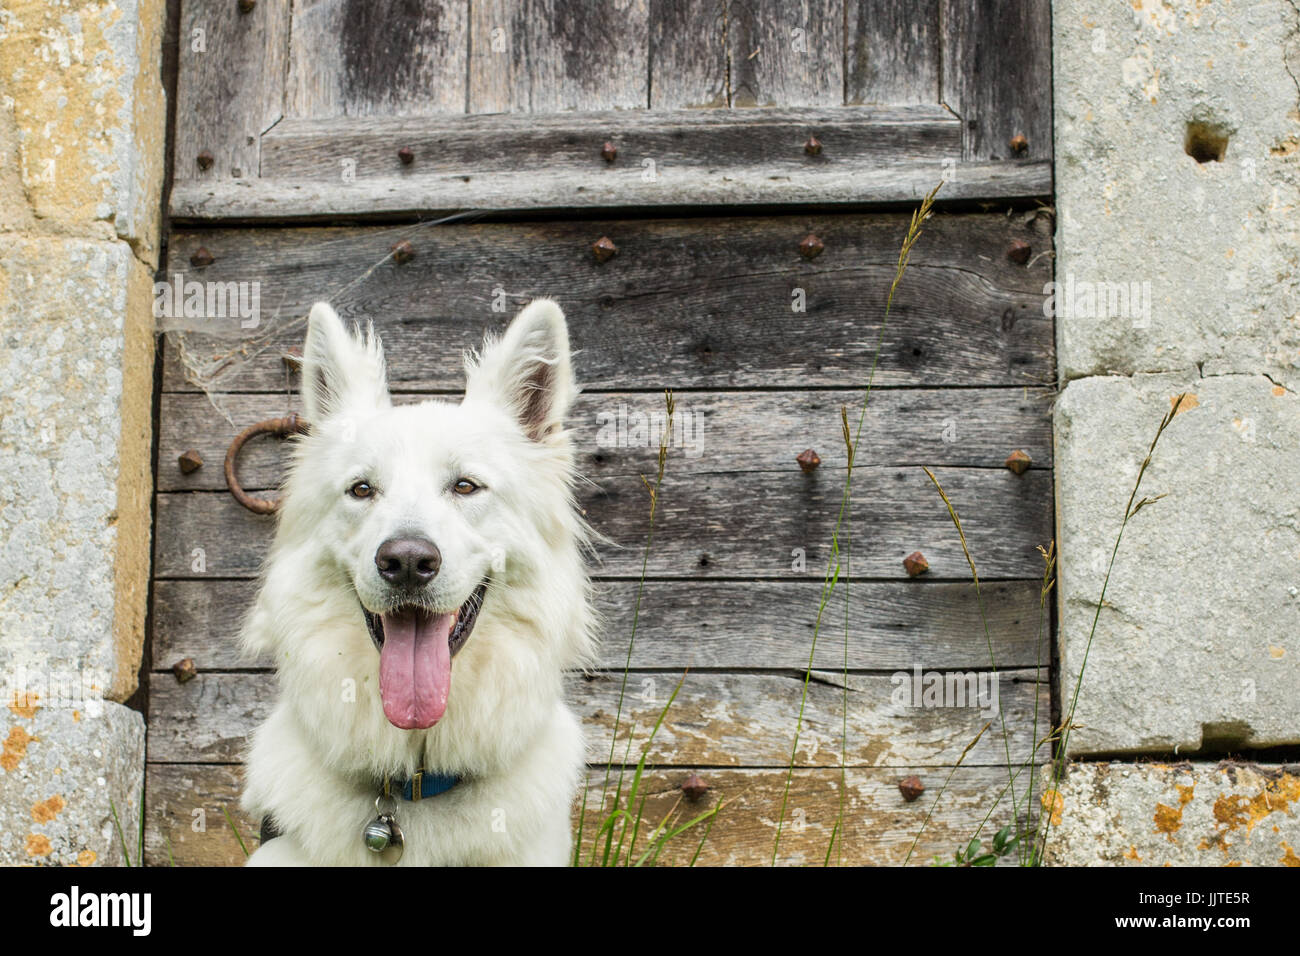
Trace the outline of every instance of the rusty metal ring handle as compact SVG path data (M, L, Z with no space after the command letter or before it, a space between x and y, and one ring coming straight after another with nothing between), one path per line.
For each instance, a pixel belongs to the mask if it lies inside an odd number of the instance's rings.
M260 434L269 434L283 438L295 434L306 434L308 430L307 422L294 413L286 417L268 419L250 426L235 436L228 449L224 464L226 482L233 497L244 507L257 514L270 515L278 509L280 501L254 497L246 492L239 483L236 473L236 464L239 452L249 439Z

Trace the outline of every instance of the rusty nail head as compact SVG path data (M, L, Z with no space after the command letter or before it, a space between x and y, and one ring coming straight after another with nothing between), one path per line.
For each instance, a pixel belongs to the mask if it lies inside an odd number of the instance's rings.
M191 264L195 267L201 268L212 264L215 260L215 258L206 247L200 246L190 257Z
M925 572L930 568L927 560L921 552L917 551L903 558L903 563L905 570L910 577L915 577Z
M1005 461L1005 466L1016 474L1021 475L1027 470L1032 462L1031 457L1024 450L1017 449L1011 453Z
M200 151L196 158L197 164L201 170L208 170L213 166L214 162L213 154L207 149Z
M203 459L197 450L190 449L180 455L178 459L178 463L181 471L185 474L189 474L200 468L203 464Z
M923 793L925 789L924 785L918 776L913 775L905 778L899 783L899 790L905 801L912 802L919 798Z
M680 787L684 794L690 801L698 800L705 796L708 790L708 787L704 780L697 774L690 774Z
M618 250L615 244L607 236L603 236L591 246L592 253L599 262L605 262L617 254Z
M805 258L810 260L816 257L822 253L824 249L824 245L820 239L813 234L810 233L799 245L800 254Z
M1016 239L1012 242L1008 248L1006 254L1008 260L1015 264L1024 265L1029 261L1031 255L1032 249L1029 243L1023 240Z
M252 12L256 5L255 0L238 0L238 8L241 14L246 14Z
M804 451L797 456L796 460L804 473L810 473L816 469L821 463L821 459L813 449L809 448Z
M413 161L415 157L413 149L408 146L404 146L398 150L398 157L403 165L410 165Z
M173 664L172 669L174 675L178 683L185 683L194 678L197 674L197 669L193 658L185 658Z
M395 262L400 265L408 262L415 257L415 251L413 246L409 240L402 240L389 247Z
M1022 134L1016 134L1010 138L1009 145L1012 151L1017 154L1024 153L1028 147L1028 142L1026 137Z
M617 147L611 142L608 141L603 144L601 151L601 155L604 160L609 163L614 162L617 156Z
M811 156L816 156L821 154L822 150L822 143L814 136L810 136L804 146L805 153Z

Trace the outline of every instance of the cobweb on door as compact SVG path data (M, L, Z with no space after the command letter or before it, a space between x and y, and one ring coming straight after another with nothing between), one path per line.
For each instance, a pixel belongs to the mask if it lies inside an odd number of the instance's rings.
M165 281L154 286L154 310L157 331L168 335L168 347L173 348L185 372L186 380L203 392L209 402L232 426L236 424L226 400L244 369L271 349L280 349L287 335L303 338L309 314L283 315L283 303L259 303L259 317L256 325L267 330L259 334L248 335L238 321L214 325L203 310L190 315L185 308L160 308L160 295L184 295L183 290L175 290ZM492 210L472 210L414 224L391 227L378 227L367 233L368 239L380 234L393 239L389 252L334 290L323 289L315 301L326 301L342 314L361 297L358 291L386 263L403 255L402 243L421 230L446 224L473 221L490 214ZM334 245L354 245L358 240L353 236L318 243L315 248L320 251ZM286 392L291 381L286 374Z

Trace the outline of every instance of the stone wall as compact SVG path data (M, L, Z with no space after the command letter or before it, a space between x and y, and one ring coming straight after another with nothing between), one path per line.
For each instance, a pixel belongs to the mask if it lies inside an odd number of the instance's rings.
M0 627L0 716L0 863L123 863L116 813L133 864L145 757L142 715L122 704L135 690L142 653L149 572L153 361L152 281L158 262L166 122L161 65L164 0L6 0L0 15L0 412Z
M1173 863L1295 862L1287 847L1300 844L1299 810L1279 791L1267 827L1233 829L1228 853L1214 804L1227 793L1266 800L1270 781L1295 781L1276 766L1227 776L1215 769L1218 757L1243 750L1300 744L1300 293L1300 7L1292 1L1100 3L1059 0L1053 4L1060 394L1056 414L1061 686L1067 708L1087 652L1070 749L1074 758L1161 756L1199 763L1076 765L1059 794L1061 830L1055 863ZM1175 395L1188 395L1163 437L1142 485L1142 497L1162 496L1129 521L1090 649L1088 641L1111 550L1146 449ZM1173 805L1183 823L1175 829L1162 822Z

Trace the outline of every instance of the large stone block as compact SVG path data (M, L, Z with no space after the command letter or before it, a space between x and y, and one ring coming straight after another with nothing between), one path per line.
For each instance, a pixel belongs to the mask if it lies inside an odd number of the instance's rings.
M1093 866L1098 865L1189 866L1259 865L1300 867L1300 767L1239 764L1133 764L1097 763L1072 765L1058 791L1050 790L1050 768L1045 777L1043 800L1044 822L1050 812L1052 823L1045 860L1049 865Z
M1173 374L1091 378L1071 382L1058 400L1055 421L1060 570L1061 689L1068 709L1087 644L1112 547L1140 466L1157 427L1175 395L1187 390L1189 397L1164 434L1144 479L1141 497L1166 496L1140 509L1125 531L1084 671L1070 744L1072 754L1136 752L1224 752L1300 742L1300 514L1300 397L1261 375L1235 375L1187 379Z
M10 129L0 136L0 146L10 139L16 158L26 206L42 230L72 232L88 223L108 223L117 236L131 241L144 261L156 265L165 143L166 113L160 66L165 3L161 0L89 0L75 4L51 3L46 0L7 0L0 18L0 125ZM14 228L17 212L10 207L3 215L8 228Z
M5 728L0 764L0 865L125 865L139 865L140 803L144 764L144 720L139 713L115 703L78 696L79 692L67 684L52 698L49 683L37 702L25 696L9 697L0 726Z
M1053 3L1055 130L1058 282L1073 284L1074 295L1057 298L1059 371L1063 380L1098 374L1185 370L1265 372L1294 389L1300 388L1300 240L1296 216L1300 193L1300 8L1287 0L1249 0L1225 4L1178 0L1127 4L1060 0Z
M0 590L0 676L12 676L20 665L40 671L78 669L109 698L123 700L135 689L143 639L149 560L151 476L152 277L124 242L10 238L0 264L0 475Z

